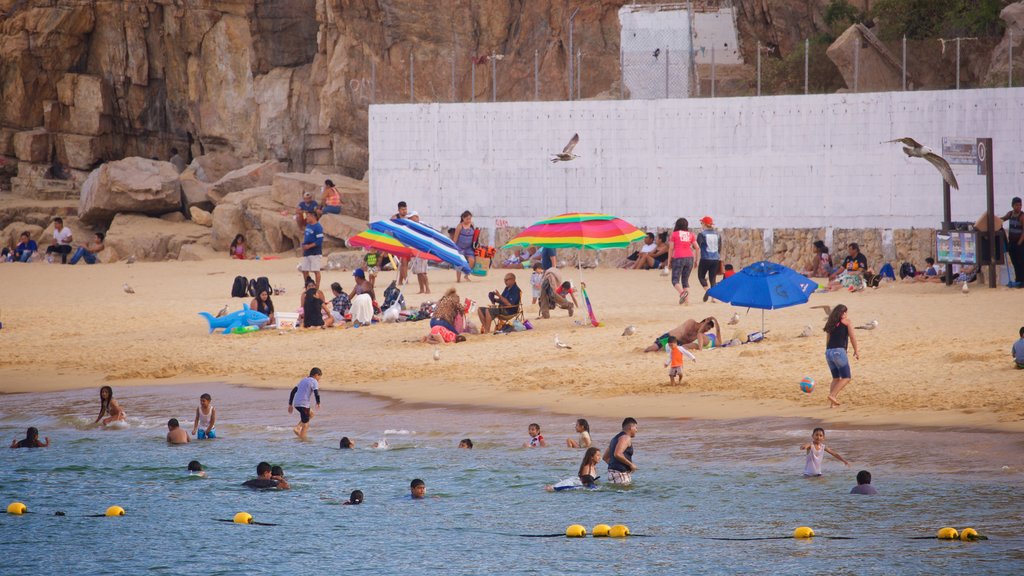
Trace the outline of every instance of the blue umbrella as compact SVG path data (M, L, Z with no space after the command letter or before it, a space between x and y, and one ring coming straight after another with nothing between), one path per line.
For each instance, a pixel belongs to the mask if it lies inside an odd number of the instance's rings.
M786 266L766 261L751 264L729 278L724 279L708 291L708 296L736 306L769 310L806 303L810 295L819 287L816 283ZM763 312L762 313L762 332L764 327Z
M409 247L435 256L468 274L471 270L466 259L452 241L437 231L423 225L407 219L398 220L382 220L371 223L370 229L390 235Z

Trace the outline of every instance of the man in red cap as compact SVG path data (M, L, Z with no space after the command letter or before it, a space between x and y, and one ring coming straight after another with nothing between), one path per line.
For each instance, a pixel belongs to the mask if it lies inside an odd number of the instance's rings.
M704 216L700 221L702 228L701 232L697 234L697 241L701 252L698 267L698 279L702 287L706 290L702 300L707 303L709 297L707 289L716 285L716 279L721 267L721 236L714 228L714 220L709 216Z

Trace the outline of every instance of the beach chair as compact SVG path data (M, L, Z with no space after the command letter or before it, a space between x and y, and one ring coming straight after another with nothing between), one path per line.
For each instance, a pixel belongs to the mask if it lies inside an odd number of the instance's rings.
M299 327L299 314L296 312L275 312L275 324L273 328L281 330L291 330Z
M525 324L525 315L521 301L516 310L515 313L502 315L501 314L495 315L494 333L500 331L507 326L514 324L514 322L518 320L521 324Z

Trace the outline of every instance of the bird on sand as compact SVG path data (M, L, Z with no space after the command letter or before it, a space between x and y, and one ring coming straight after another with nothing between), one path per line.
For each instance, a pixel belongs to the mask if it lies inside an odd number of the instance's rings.
M876 320L872 320L866 324L859 326L855 327L856 329L867 330L874 330L879 326L879 322Z
M740 320L740 316L738 313L734 313L733 315L728 322L728 325L733 325L738 324Z
M636 332L636 327L632 325L628 325L624 330L622 334L622 336L631 336L635 334Z
M434 348L433 354L433 358L436 362L440 360L440 352L438 348Z
M552 155L551 162L554 163L561 161L570 161L579 157L572 152L579 141L579 136L576 132L564 148L562 152Z
M803 330L799 335L798 337L804 338L809 337L812 335L812 330L811 326L807 325L806 324Z
M948 162L943 158L937 154L930 148L919 143L913 139L908 137L896 139L884 142L882 143L903 143L903 152L909 157L923 158L934 166L941 174L945 182L947 182L951 188L958 189L958 184L954 174Z
M964 280L961 291L965 295L969 293L969 290L968 283Z
M217 313L215 316L216 318L220 318L224 316L228 313L229 309L228 305L224 305Z
M125 293L130 294L134 294L135 292L133 288L128 284L124 283L122 287Z
M554 341L555 345L557 348L566 349L571 349L572 347L565 343L561 341L557 333L554 337Z
M136 262L136 258L134 255L130 255L126 260L126 264L130 265L135 263Z

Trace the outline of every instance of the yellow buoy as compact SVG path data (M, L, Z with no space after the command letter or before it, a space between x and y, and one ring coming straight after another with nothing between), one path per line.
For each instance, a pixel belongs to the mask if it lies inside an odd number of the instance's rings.
M975 529L968 527L962 530L959 535L960 541L972 541L977 540L982 538Z
M611 527L606 524L599 524L594 526L592 533L593 537L608 537L610 533Z
M814 532L812 528L806 526L802 526L795 529L793 533L793 538L800 539L808 539L814 537Z
M8 505L6 511L8 514L17 515L21 515L28 511L26 505L20 502L13 502Z
M586 529L583 525L575 524L567 527L565 533L567 537L572 538L581 538L586 536Z
M234 523L243 524L250 524L254 521L252 515L246 512L239 512L234 515L233 520Z
M624 525L618 524L620 525L613 525L610 529L609 536L613 538L621 538L629 536L630 532L628 527Z
M955 528L949 527L945 527L938 530L936 537L941 540L956 540L959 536L958 532Z
M120 516L125 516L125 511L122 507L114 505L109 507L105 512L105 516L109 517Z

